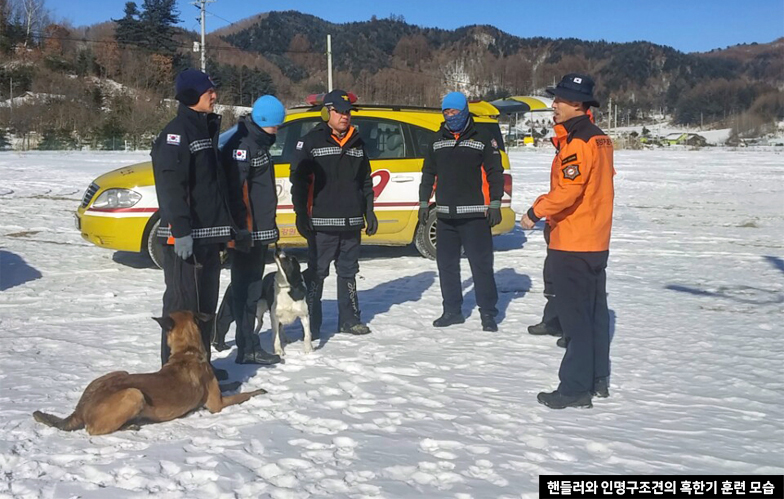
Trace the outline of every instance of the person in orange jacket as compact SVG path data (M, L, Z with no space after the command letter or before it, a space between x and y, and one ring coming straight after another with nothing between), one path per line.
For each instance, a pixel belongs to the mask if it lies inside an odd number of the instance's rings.
M551 169L551 190L538 198L520 221L523 228L530 229L542 218L546 218L551 230L547 256L552 272L557 312L567 344L559 372L560 383L557 391L538 393L538 402L555 409L570 407L592 407L592 396L609 397L609 316L606 291L606 271L612 222L614 191L613 145L611 139L592 122L590 107L600 105L593 96L594 82L589 76L572 73L563 77L556 87L546 89L553 97L556 154Z

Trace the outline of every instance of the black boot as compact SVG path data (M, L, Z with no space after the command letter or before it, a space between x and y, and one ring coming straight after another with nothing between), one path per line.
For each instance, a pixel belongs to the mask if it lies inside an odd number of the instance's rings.
M338 288L339 328L340 332L357 335L369 334L371 331L366 325L361 323L356 280L352 277L350 278L338 276L337 283Z
M258 335L254 330L257 305L261 298L263 286L261 280L251 283L248 287L247 298L244 304L236 303L235 312L240 312L235 319L236 326L237 355L235 362L239 364L250 364L271 365L281 362L281 357L264 351L261 347Z
M538 324L528 327L529 334L534 335L541 335L562 336L562 331L551 324L543 321Z
M480 314L480 317L483 331L490 332L498 332L498 327L496 322L494 316L487 314Z
M537 396L537 400L548 407L554 409L561 409L571 407L592 408L591 394L587 392L579 395L571 396L564 395L557 390L549 393L545 392L540 392Z
M257 350L243 352L241 355L239 351L235 362L238 364L247 364L270 365L280 363L282 360L280 356L266 352L259 346Z
M225 342L226 335L234 319L234 315L232 311L233 305L233 295L231 283L229 284L220 305L214 321L212 331L212 346L218 351L223 351L230 348Z
M569 341L570 341L568 337L562 336L557 340L556 345L559 347L563 348L567 348Z
M609 389L609 377L603 377L601 378L596 378L594 381L594 387L592 393L595 396L601 398L606 398L610 396Z
M444 312L441 317L433 321L433 327L445 327L458 324L461 324L465 322L464 316L459 312L455 313L449 312Z
M322 323L322 306L323 280L318 278L307 269L304 274L307 290L306 300L310 317L310 322L311 336L314 341L320 339L320 331Z

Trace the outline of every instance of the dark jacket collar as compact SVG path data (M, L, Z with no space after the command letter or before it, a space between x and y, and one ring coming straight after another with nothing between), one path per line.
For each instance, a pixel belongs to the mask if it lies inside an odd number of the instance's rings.
M247 131L247 136L253 143L258 145L267 149L273 145L275 141L275 136L269 134L251 120L253 119L247 115L241 117L239 121L242 127L243 125Z
M577 130L591 123L591 118L588 114L574 117L562 123L567 135L566 138L567 143L569 143Z
M198 130L206 132L211 136L220 132L220 128L221 116L214 113L205 113L196 111L187 106L180 104L178 110L178 115L184 119Z

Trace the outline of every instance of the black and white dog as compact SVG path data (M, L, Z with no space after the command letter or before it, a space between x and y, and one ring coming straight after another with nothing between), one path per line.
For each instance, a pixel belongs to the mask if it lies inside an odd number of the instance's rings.
M274 354L284 356L283 345L286 341L283 327L293 323L298 317L301 322L304 334L304 352L309 353L313 351L308 308L306 300L307 289L300 269L300 265L296 257L286 255L282 250L276 249L274 258L278 271L266 275L262 281L262 297L258 304L256 334L261 330L265 312L270 311L274 345Z

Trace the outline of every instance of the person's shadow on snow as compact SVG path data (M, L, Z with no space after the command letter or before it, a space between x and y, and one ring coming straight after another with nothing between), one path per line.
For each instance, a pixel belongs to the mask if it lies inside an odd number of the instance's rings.
M38 270L31 266L20 256L14 253L4 250L0 250L0 291L4 291L13 287L41 278L42 274Z
M362 290L360 282L359 299L362 322L369 324L377 316L389 312L393 306L420 300L425 291L435 283L436 271L426 271L414 275L401 277L387 282L383 282L368 290ZM337 300L322 300L323 319L320 338L314 345L317 350L323 348L338 332L338 307ZM294 344L289 346L289 348L301 347L300 343L303 337L303 333L300 322L296 325L292 325L287 328L286 335ZM262 346L266 349L265 337L270 336L267 340L271 345L271 334L262 334Z
M495 272L495 278L498 295L498 300L497 304L498 312L496 319L499 324L505 319L507 310L513 300L524 297L531 288L532 282L530 277L525 274L519 274L514 268L505 268ZM476 305L476 296L475 289L472 287L464 296L464 303L462 308L465 318L470 317ZM464 291L473 284L473 278L470 277L461 283Z

